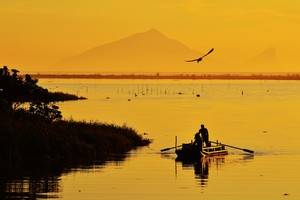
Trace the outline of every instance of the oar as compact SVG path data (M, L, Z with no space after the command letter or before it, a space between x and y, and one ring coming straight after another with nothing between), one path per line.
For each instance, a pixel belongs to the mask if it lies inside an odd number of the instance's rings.
M221 143L216 143L218 142L209 141L212 143L218 144L222 144L222 145L237 149L242 150L249 153L254 153L254 151L253 150L245 149L233 146Z
M174 147L172 147L159 150L162 152L170 150L176 148L176 146ZM181 147L183 145L178 145L177 147Z

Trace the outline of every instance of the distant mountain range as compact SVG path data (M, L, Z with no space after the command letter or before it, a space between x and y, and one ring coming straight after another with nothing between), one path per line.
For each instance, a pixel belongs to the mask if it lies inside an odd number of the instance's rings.
M64 58L50 69L57 71L102 72L186 72L223 72L230 71L236 72L269 71L277 65L276 60L275 49L271 48L259 54L248 61L238 66L230 64L214 59L213 54L204 58L204 60L197 64L191 63L186 63L184 60L196 58L207 52L200 52L191 49L180 42L167 37L154 28L146 32L138 33L116 41L92 48L76 56Z
M267 49L258 54L247 61L241 64L241 66L247 69L251 69L251 71L267 72L274 71L278 66L276 55L275 48L271 47Z

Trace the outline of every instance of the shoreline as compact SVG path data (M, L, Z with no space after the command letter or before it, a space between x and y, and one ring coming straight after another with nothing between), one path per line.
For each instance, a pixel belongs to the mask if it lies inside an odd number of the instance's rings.
M20 111L12 113L0 113L0 119L2 123L0 125L1 138L0 143L0 169L10 168L16 171L29 168L36 168L59 169L63 170L72 166L89 165L95 162L106 162L111 155L123 155L130 151L139 147L148 146L151 140L145 138L134 129L125 125L121 126L95 121L81 121L65 120L51 121L34 115L30 115Z
M105 161L111 154L123 154L135 148L142 146L146 146L150 144L150 140L144 138L134 129L125 125L121 126L95 121L86 122L86 121L63 120L61 112L55 103L59 101L76 100L82 100L87 98L76 95L59 92L50 92L46 89L38 85L38 79L33 79L27 73L24 78L18 75L19 70L14 69L10 70L5 65L0 71L0 165L0 169L14 169L17 171L22 169L42 168L64 168L68 166L80 165L86 163L91 163L95 161Z
M262 73L228 74L230 73L218 74L211 73L203 74L177 74L172 75L162 74L156 73L158 74L69 74L30 74L34 78L41 79L45 78L56 79L54 78L67 79L120 79L118 80L125 79L143 79L147 80L151 79L156 80L163 79L187 80L300 80L300 73Z

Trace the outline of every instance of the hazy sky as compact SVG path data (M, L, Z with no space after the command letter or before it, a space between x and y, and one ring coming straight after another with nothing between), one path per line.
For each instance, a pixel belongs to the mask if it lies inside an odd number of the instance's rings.
M254 0L250 1L232 0L115 0L111 1L103 0L0 0L0 64L23 70L47 69L64 57L78 54L90 48L126 37L137 32L144 32L154 27L167 36L177 40L198 51L205 51L213 46L216 50L214 55L217 59L234 63L245 61L271 46L276 49L279 64L286 71L300 71L299 51L300 47L300 0Z

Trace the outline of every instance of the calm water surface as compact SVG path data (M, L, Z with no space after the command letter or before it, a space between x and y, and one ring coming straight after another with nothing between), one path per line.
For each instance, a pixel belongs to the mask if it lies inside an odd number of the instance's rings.
M41 79L39 83L51 91L63 91L86 97L89 100L58 103L65 118L79 120L96 120L121 125L125 124L134 128L141 134L148 138L153 139L153 143L149 146L129 152L125 160L117 162L113 161L86 169L75 169L67 173L63 173L55 179L55 189L42 190L36 198L87 199L154 199L158 200L173 199L251 199L300 199L300 175L299 171L300 163L300 151L299 147L300 137L300 82L290 81L247 81L169 80L83 80ZM160 149L174 146L175 135L180 143L189 142L198 130L201 123L205 124L210 134L210 140L218 140L224 143L243 148L254 150L256 154L252 155L229 147L229 155L220 157L206 158L196 163L175 162L176 156L172 150L161 154Z

